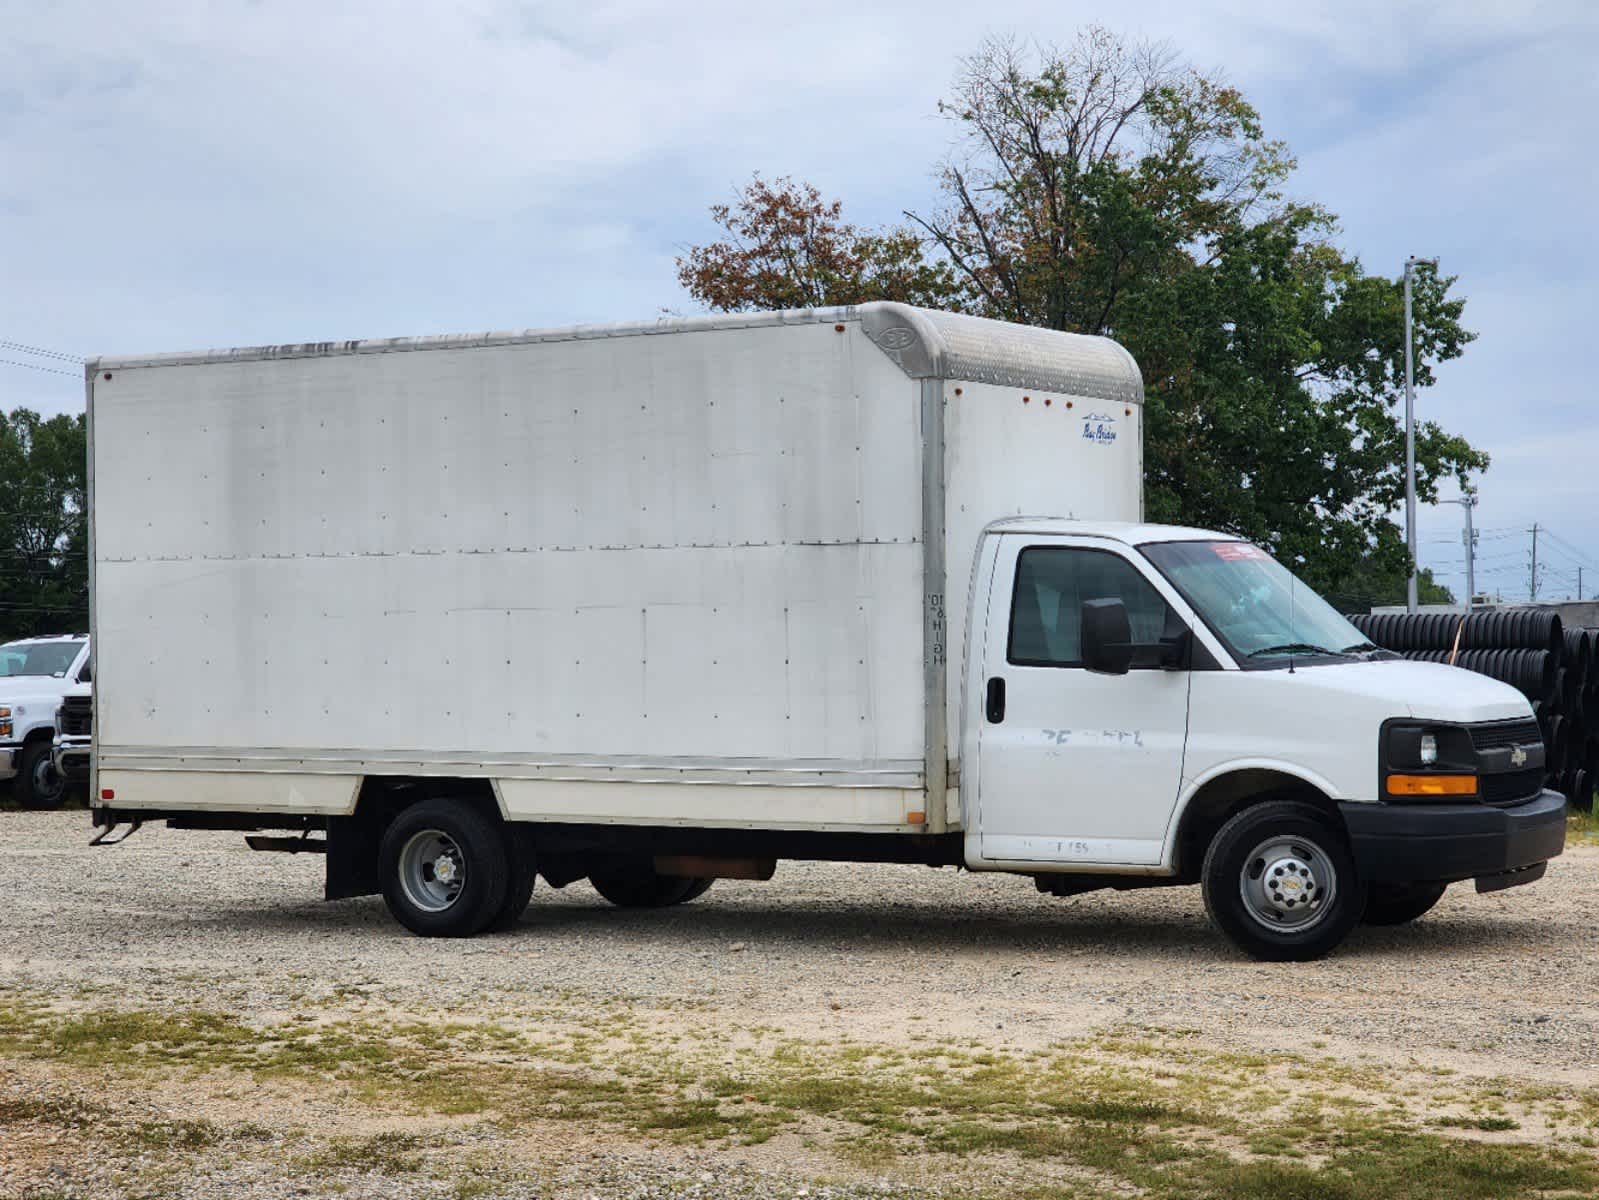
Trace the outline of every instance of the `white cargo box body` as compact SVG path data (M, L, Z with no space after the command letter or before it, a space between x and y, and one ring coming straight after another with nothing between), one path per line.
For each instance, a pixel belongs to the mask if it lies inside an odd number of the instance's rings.
M487 777L505 814L517 819L918 832L956 827L960 806L942 768L959 737L961 663L973 550L986 523L1018 514L1137 520L1141 493L1141 383L1131 358L1112 342L879 303L856 308L510 334L322 344L94 362L89 381L97 782L119 808L347 815L365 775Z

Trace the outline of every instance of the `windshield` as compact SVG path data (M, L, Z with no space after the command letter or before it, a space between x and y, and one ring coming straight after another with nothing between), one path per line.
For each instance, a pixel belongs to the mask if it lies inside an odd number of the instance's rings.
M1139 548L1188 601L1244 665L1283 665L1293 655L1343 657L1372 649L1368 640L1331 606L1262 549L1249 543L1234 541L1197 541L1148 544Z
M70 668L84 644L84 640L34 642L16 642L0 645L0 676L63 676Z

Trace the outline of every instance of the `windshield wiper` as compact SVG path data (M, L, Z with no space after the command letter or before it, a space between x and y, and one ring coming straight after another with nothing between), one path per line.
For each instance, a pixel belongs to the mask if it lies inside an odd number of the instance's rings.
M1339 657L1347 657L1352 656L1349 652L1336 650L1315 644L1296 642L1270 646L1249 652L1249 658L1271 654L1288 654L1297 653L1318 654Z
M1379 655L1393 655L1393 652L1377 646L1369 641L1365 641L1343 648L1341 654L1363 657L1373 657Z

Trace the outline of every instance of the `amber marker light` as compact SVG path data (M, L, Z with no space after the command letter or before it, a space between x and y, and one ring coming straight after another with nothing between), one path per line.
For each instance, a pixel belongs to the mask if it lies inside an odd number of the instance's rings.
M1478 777L1474 775L1393 774L1388 777L1386 787L1389 794L1396 796L1431 797L1438 796L1474 796L1478 789Z

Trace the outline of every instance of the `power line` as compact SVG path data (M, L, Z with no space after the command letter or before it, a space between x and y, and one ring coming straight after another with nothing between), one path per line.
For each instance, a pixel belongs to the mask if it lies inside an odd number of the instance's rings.
M44 372L57 374L82 379L82 371L77 372L16 360L0 358L0 364L22 367Z
M1570 555L1590 568L1595 567L1595 563L1587 557L1585 553L1564 539L1553 533L1545 527L1540 527L1540 533L1551 541L1562 548Z
M0 339L0 348L31 354L36 356L62 360L81 364L85 361L83 357L8 340Z

